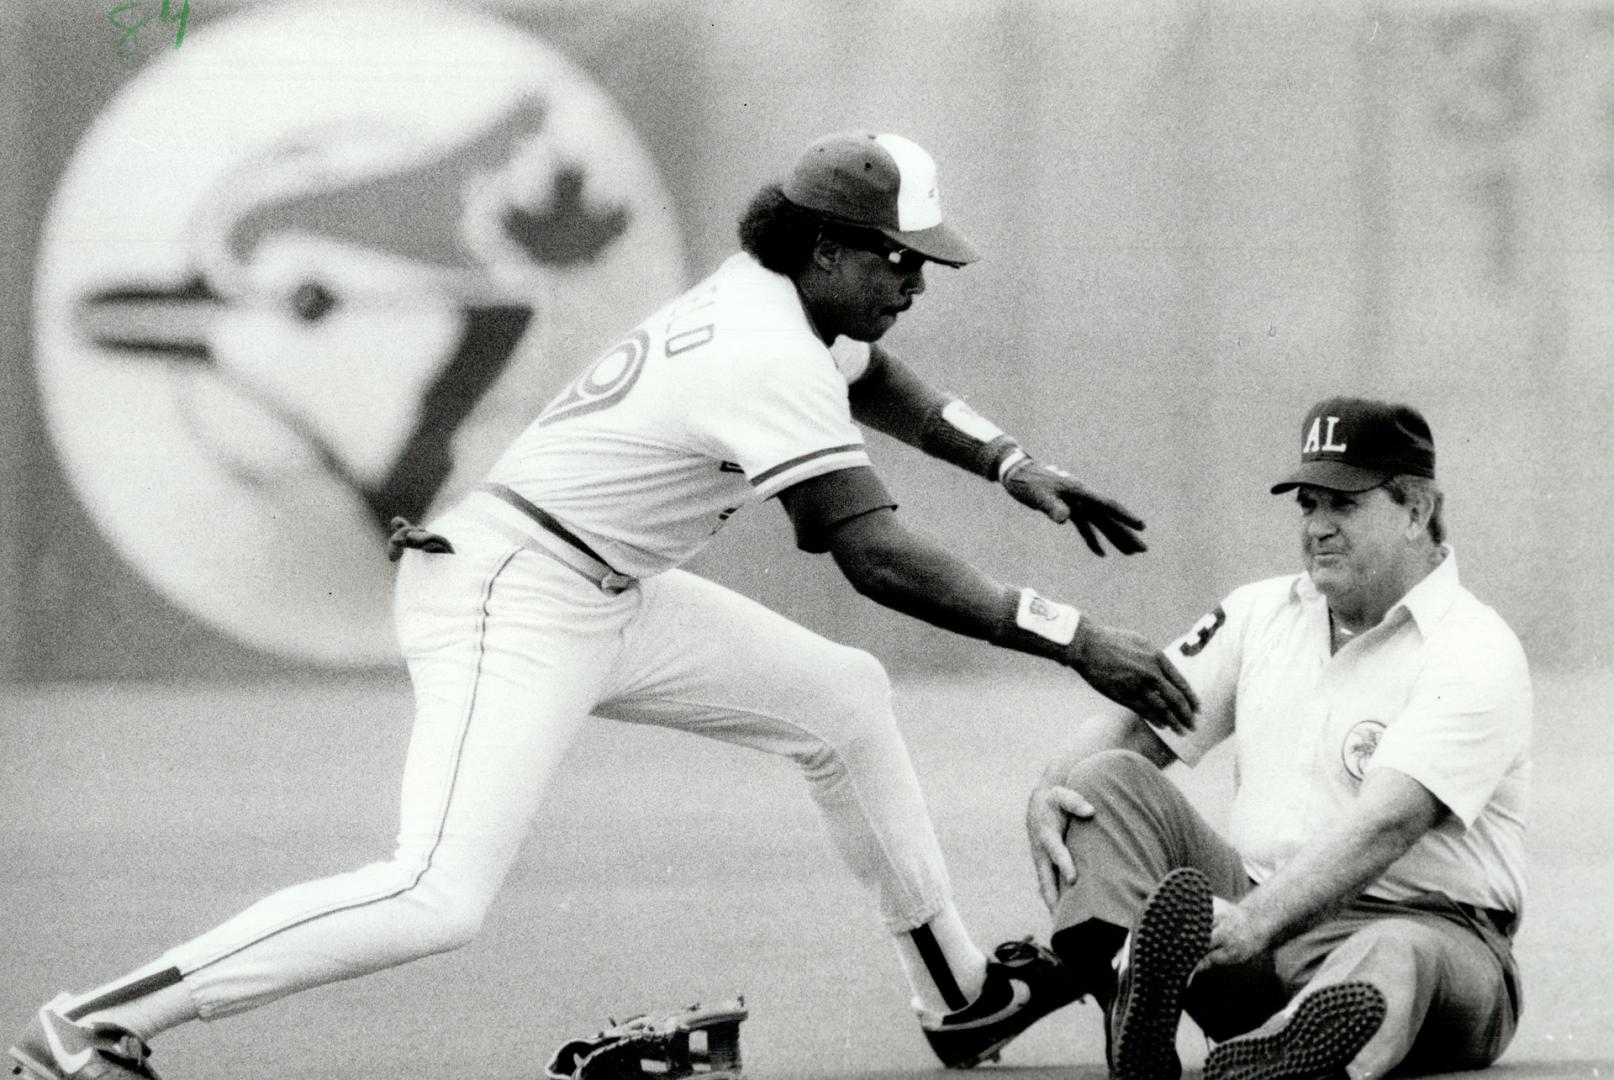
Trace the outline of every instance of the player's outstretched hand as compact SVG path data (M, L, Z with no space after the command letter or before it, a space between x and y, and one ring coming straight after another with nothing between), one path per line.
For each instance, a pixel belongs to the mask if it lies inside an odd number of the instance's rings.
M1105 626L1084 616L1066 653L1066 661L1099 693L1136 713L1153 726L1184 733L1192 729L1198 705L1197 696L1181 674L1161 652L1139 634Z
M1027 804L1025 821L1031 853L1041 896L1046 906L1052 911L1062 888L1068 888L1075 881L1076 871L1064 838L1069 818L1090 819L1094 813L1092 806L1075 790L1049 782L1045 777L1032 791Z
M1092 552L1102 558L1106 553L1097 535L1101 533L1120 554L1128 555L1147 551L1146 545L1136 533L1145 527L1143 522L1120 504L1091 492L1064 469L1044 464L1028 457L1010 468L1002 480L1003 487L1018 501L1043 513L1056 523L1072 522Z

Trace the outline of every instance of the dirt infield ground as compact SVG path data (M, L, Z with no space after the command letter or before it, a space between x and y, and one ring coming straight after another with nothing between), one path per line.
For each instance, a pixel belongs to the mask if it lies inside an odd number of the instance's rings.
M170 1080L536 1078L554 1045L614 1017L744 993L753 1013L742 1032L748 1072L759 1078L939 1076L907 1007L904 981L871 907L830 854L814 811L789 765L696 739L599 723L585 730L483 935L465 950L161 1038L156 1062ZM401 678L314 685L272 683L241 688L90 686L0 690L4 787L0 791L0 1029L12 1031L41 999L116 975L281 886L386 855L410 708ZM1608 787L1614 752L1614 675L1537 677L1537 792L1532 824L1533 896L1519 941L1528 1005L1520 1035L1492 1078L1614 1076ZM1022 801L1048 746L1086 700L1074 680L1045 679L1030 661L992 682L909 681L897 687L900 712L948 854L961 910L982 942L1046 931L1019 828ZM1084 1002L1046 1021L1011 1047L993 1075L1099 1080L1104 1074L1097 1008ZM1221 812L1228 780L1221 755L1183 782L1213 817ZM1192 1078L1204 1053L1204 1042L1185 1024L1181 1047ZM1010 674L1039 680L1009 689Z

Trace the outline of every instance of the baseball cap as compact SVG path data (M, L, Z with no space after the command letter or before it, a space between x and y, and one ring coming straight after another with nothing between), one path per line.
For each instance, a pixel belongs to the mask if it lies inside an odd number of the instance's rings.
M1434 478L1435 452L1430 428L1420 412L1406 405L1352 397L1332 397L1311 407L1301 427L1301 465L1284 480L1270 488L1273 494L1283 493L1304 484L1348 492L1366 491L1399 474Z
M976 248L942 220L936 164L928 152L903 136L862 131L829 134L808 146L780 187L789 201L843 223L878 230L889 239L932 260L959 267L978 258Z

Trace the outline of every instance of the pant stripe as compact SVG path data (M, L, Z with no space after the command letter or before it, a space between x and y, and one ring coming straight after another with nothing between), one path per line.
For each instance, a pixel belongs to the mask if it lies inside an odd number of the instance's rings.
M449 775L449 781L433 842L419 870L409 884L382 894L346 901L295 917L248 941L192 966L182 974L194 974L280 934L320 918L386 901L403 895L416 888L431 867L432 859L441 843L458 778L464 746L474 714L486 646L486 627L489 616L488 608L495 582L522 549L516 547L493 569L484 584L475 635L476 662Z

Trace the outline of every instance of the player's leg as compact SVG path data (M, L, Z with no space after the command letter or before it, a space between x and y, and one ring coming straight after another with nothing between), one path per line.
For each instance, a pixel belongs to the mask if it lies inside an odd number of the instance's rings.
M988 960L969 936L954 906L942 855L908 754L893 715L889 682L881 665L867 653L831 642L758 604L694 575L673 571L644 583L645 609L632 627L615 691L597 710L600 716L681 729L792 758L800 766L838 852L855 875L873 891L921 1007L939 1015L961 1009L981 999L988 976ZM1047 954L1017 953L993 959L1005 996L1012 996L1010 969L1024 982L1039 977L1052 963Z
M612 692L596 710L601 717L675 728L789 757L800 765L812 795L824 814L834 846L857 877L877 893L885 925L905 939L917 928L935 924L935 971L915 978L920 997L937 1003L978 991L986 959L961 930L951 910L950 884L914 771L892 714L889 683L881 664L866 653L833 642L736 593L691 574L674 570L642 584L646 608L631 628ZM928 943L912 950L914 960L933 949Z
M1398 1065L1403 1072L1457 1071L1483 1068L1500 1056L1510 1042L1518 1020L1517 972L1505 939L1491 940L1462 919L1423 911L1391 916L1354 908L1342 919L1277 951L1280 976L1303 986L1285 1013L1293 1014L1304 999L1326 985L1367 983L1380 990L1386 1003L1383 1022L1350 1063L1349 1072L1359 1080L1381 1076Z
M464 944L474 935L524 836L550 773L594 699L633 607L631 599L609 598L554 561L464 528L454 533L455 556L408 554L399 573L399 630L416 690L417 715L404 772L398 845L391 860L278 892L227 922L125 978L60 1003L59 1012L76 1021L115 1023L143 1038L191 1018L225 1016L313 986L361 975Z

